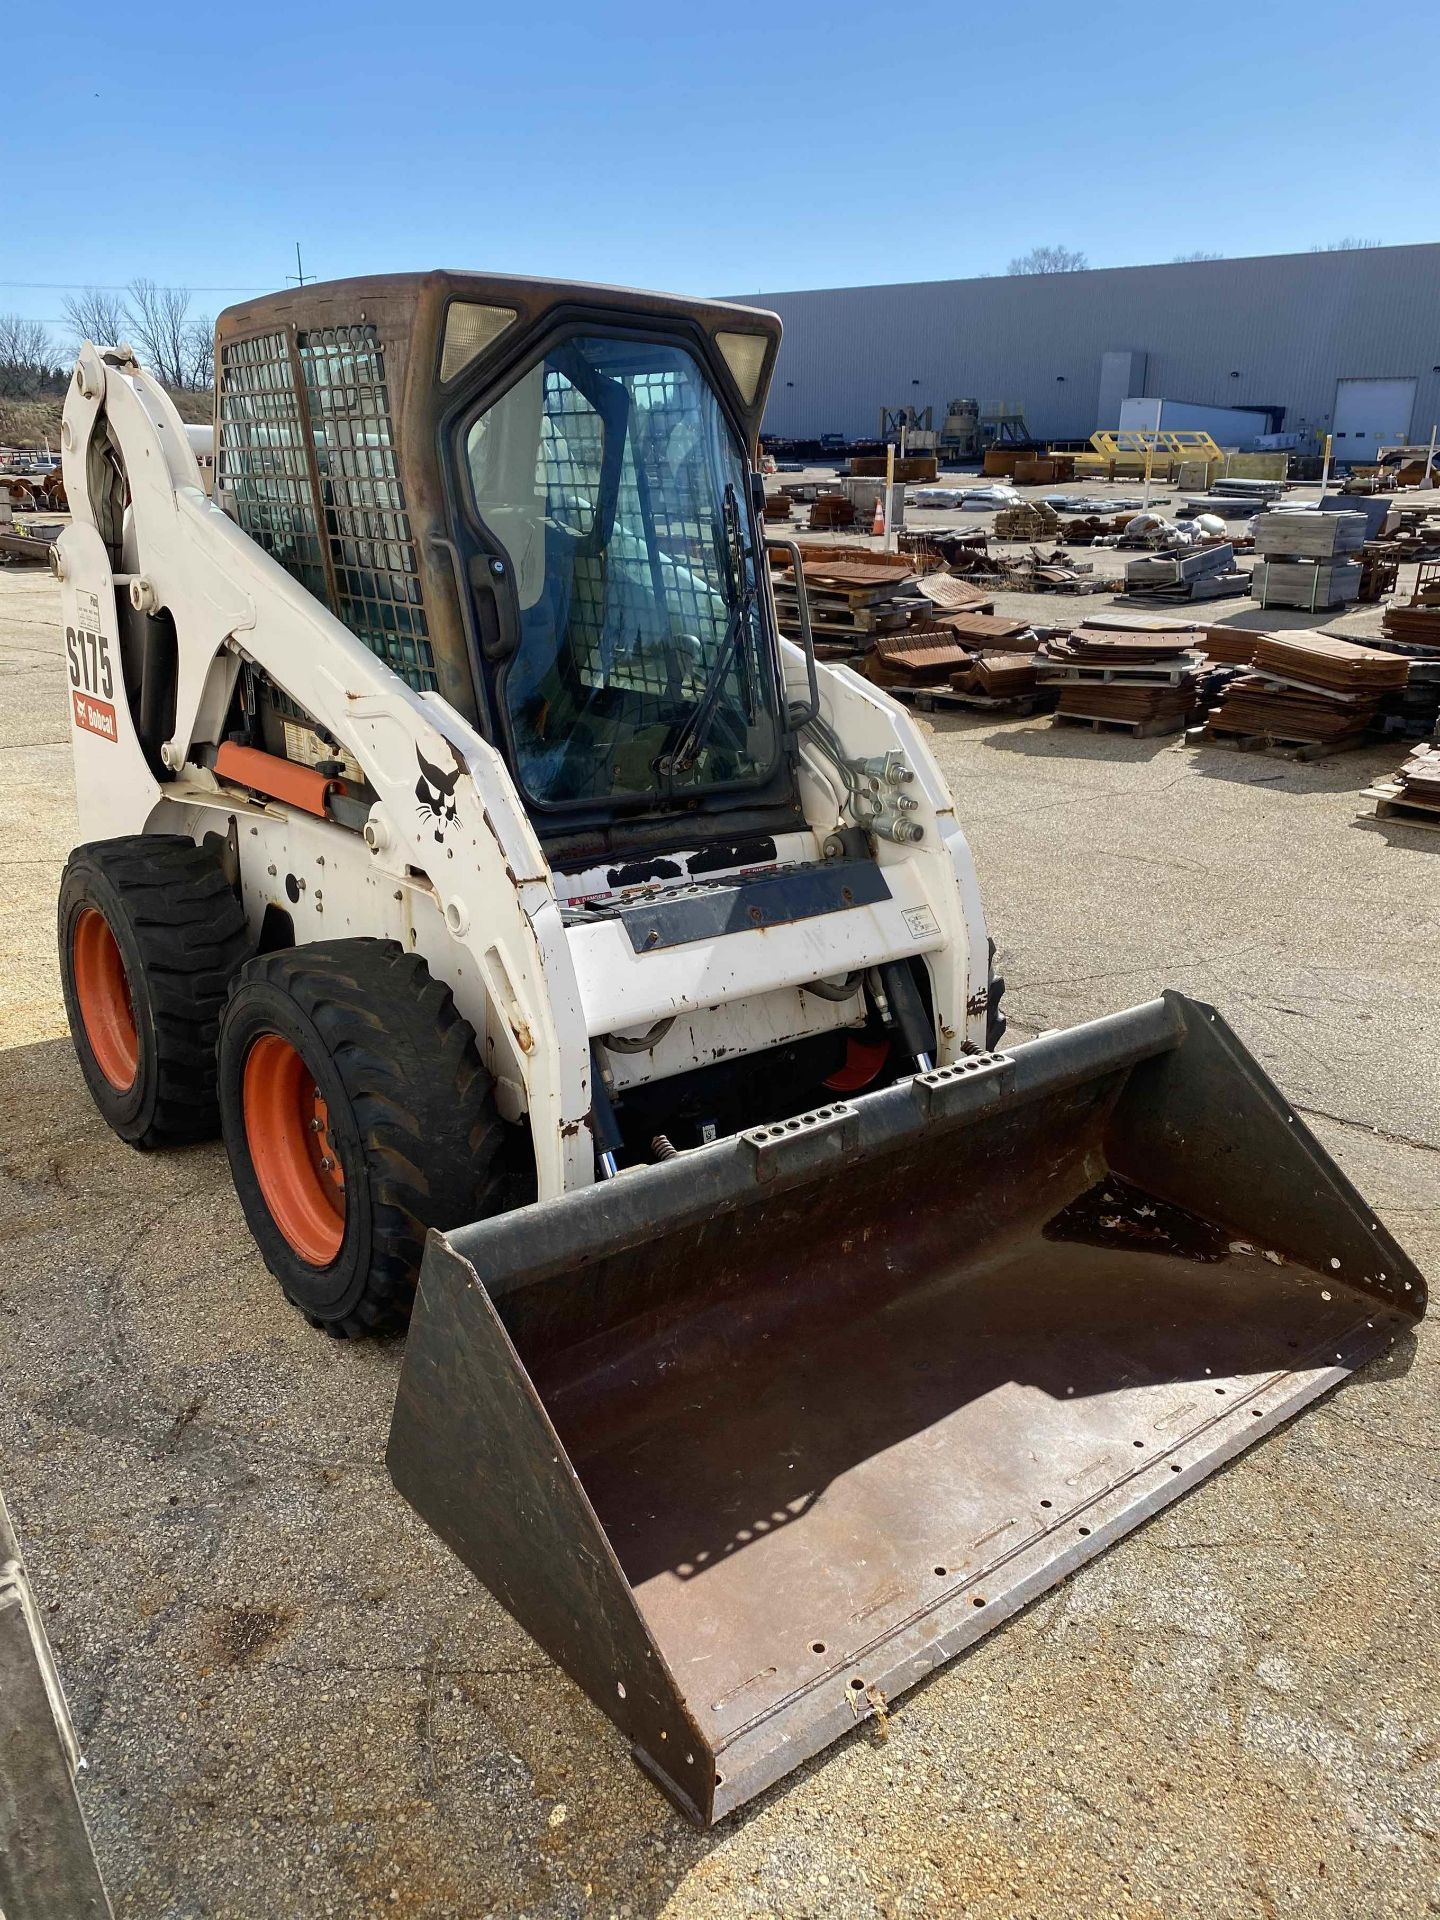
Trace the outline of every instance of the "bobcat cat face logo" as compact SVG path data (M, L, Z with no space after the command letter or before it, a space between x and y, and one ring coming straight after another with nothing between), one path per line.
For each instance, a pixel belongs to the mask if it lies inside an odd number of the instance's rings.
M442 843L446 829L455 823L458 816L453 792L463 769L458 764L447 773L427 760L417 747L416 751L420 774L415 790L420 818L434 823L434 840Z

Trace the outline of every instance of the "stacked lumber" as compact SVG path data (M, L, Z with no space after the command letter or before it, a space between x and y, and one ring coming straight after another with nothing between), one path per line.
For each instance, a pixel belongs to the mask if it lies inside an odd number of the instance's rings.
M938 474L938 459L933 453L895 457L893 476L894 483L919 484L936 481ZM887 454L850 456L849 471L851 476L885 479L887 473Z
M796 543L808 577L812 563L819 565L848 561L861 563L877 574L887 572L900 578L909 577L917 571L913 560L902 554L887 553L869 544L833 542L809 542L802 540ZM780 549L776 551L784 556L776 562L788 570L791 564L787 549Z
M768 494L765 499L763 516L766 523L779 521L786 522L790 519L794 504L789 494L783 491L772 494Z
M1043 502L1026 502L1019 505L1001 510L996 516L994 527L996 537L1002 540L1019 541L1033 541L1056 538L1059 527L1059 515Z
M1369 646L1404 657L1409 663L1409 678L1397 701L1392 696L1391 717L1395 729L1413 739L1426 739L1440 731L1440 609L1422 604L1388 609L1383 617L1384 633L1366 642Z
M806 560L804 570L812 630L816 641L842 645L851 650L865 650L877 634L907 627L918 617L928 619L932 611L930 602L914 592L910 575L856 560ZM781 631L794 638L800 635L797 589L787 573L775 577L775 600Z
M1039 681L1059 685L1060 698L1056 713L1057 724L1082 719L1104 724L1125 726L1140 735L1175 732L1184 725L1195 704L1195 687L1206 660L1196 647L1197 630L1164 622L1118 621L1114 617L1083 623L1068 635L1050 639L1035 655Z
M1198 735L1206 739L1243 739L1280 745L1341 747L1359 745L1375 720L1383 695L1405 685L1410 664L1403 657L1367 648L1332 635L1300 632L1259 636L1251 670L1229 682Z

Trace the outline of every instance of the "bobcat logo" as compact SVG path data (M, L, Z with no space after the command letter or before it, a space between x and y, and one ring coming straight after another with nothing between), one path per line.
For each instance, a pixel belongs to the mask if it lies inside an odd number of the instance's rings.
M415 790L420 818L434 823L434 838L437 843L443 843L446 829L455 823L458 816L453 792L463 769L458 763L448 774L427 760L417 747L416 752L421 775Z

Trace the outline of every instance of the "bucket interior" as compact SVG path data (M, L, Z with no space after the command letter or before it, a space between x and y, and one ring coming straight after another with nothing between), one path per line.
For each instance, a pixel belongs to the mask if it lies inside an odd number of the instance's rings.
M527 1303L523 1291L505 1302L509 1332L689 1708L716 1752L812 1689L865 1691L893 1670L893 1643L965 1608L983 1632L986 1612L1014 1606L1014 1572L1040 1547L1056 1560L1114 1517L1116 1498L1157 1506L1156 1474L1184 1474L1261 1432L1340 1360L1357 1331L1399 1317L1328 1271L1244 1238L1242 1194L1221 1219L1204 1220L1149 1193L1132 1151L1118 1168L1106 1144L1124 1076L1111 1073L954 1130L911 1136L893 1150L627 1253L610 1273L603 1261Z

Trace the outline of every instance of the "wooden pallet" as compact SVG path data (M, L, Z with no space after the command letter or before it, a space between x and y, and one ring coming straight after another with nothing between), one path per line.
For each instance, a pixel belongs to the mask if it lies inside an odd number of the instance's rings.
M1160 664L1121 664L1102 666L1052 660L1038 662L1038 670L1045 685L1065 685L1106 684L1179 687L1203 669L1196 660L1180 667Z
M1161 719L1133 721L1056 712L1052 717L1052 725L1076 726L1098 732L1103 731L1123 732L1137 738L1163 737L1181 731L1184 724L1180 719L1169 720Z
M823 632L869 634L899 631L910 625L916 610L907 604L893 611L887 608L876 611L846 612L835 608L811 609L811 629L817 635ZM794 605L777 600L777 616L783 630L799 635L799 614ZM928 604L923 602L919 604L925 613L929 612Z
M1373 814L1356 816L1360 818L1373 817L1422 830L1440 833L1440 807L1406 800L1401 797L1401 790L1392 786L1379 785L1362 790L1361 797L1373 801Z
M1028 717L1041 706L1042 696L1038 693L1004 696L981 695L944 687L926 688L882 686L880 690L920 712L960 708L989 713L1004 713L1018 717Z
M1185 730L1186 745L1215 747L1238 752L1262 752L1269 756L1297 762L1309 762L1374 743L1365 735L1334 741L1302 741L1275 735L1232 732L1212 732L1206 725Z

